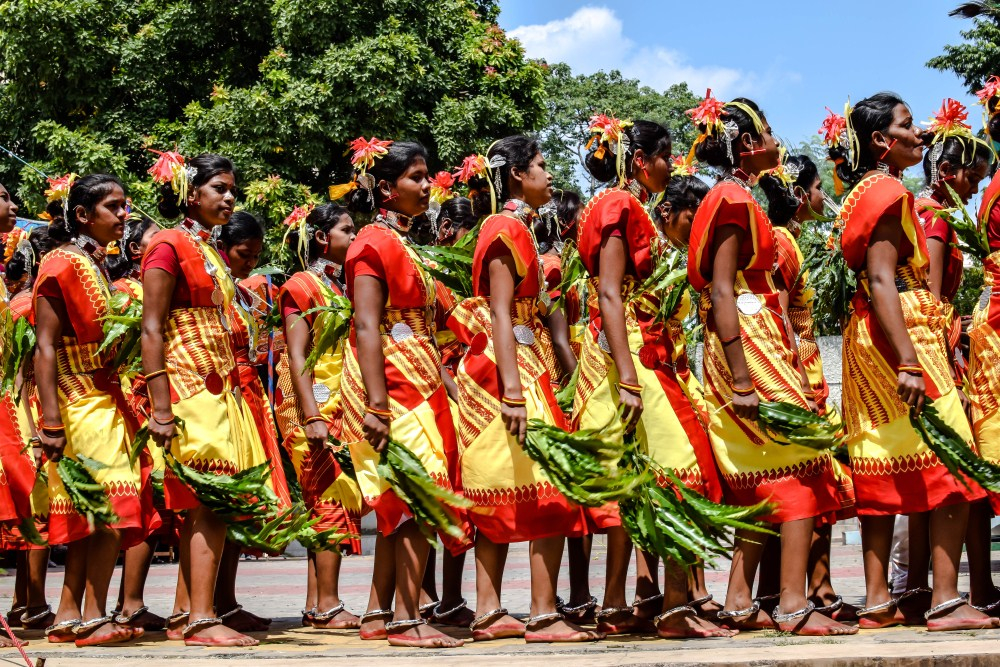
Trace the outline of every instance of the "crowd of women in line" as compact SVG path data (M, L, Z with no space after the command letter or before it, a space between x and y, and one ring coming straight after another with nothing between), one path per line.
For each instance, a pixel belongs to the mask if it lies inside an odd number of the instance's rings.
M17 551L17 583L8 623L78 647L123 642L156 630L190 645L252 646L271 623L237 604L236 574L243 546L227 538L227 522L164 462L229 477L262 468L275 501L287 508L300 496L317 527L353 537L309 551L304 626L358 630L362 639L419 647L459 647L449 627L469 628L474 642L521 636L528 642L575 642L643 632L667 638L724 637L769 627L806 635L843 635L902 623L949 631L1000 625L1000 594L991 579L989 524L997 498L947 469L914 428L910 416L927 404L985 460L1000 463L1000 295L991 292L1000 264L995 253L985 259L986 286L962 345L962 323L951 304L964 274L953 212L975 195L994 164L991 144L973 135L964 109L950 99L923 131L902 99L880 92L827 119L821 131L846 194L839 207L822 187L818 165L806 156L785 156L763 112L750 99L706 100L688 113L698 132L689 156L674 157L670 132L658 122L594 116L585 167L605 188L588 201L554 189L537 139L507 136L451 172L430 173L431 158L419 143L361 138L352 143L352 182L331 188L331 203L298 207L287 219L286 250L299 269L282 282L253 272L264 250L264 226L237 206L238 170L226 156L163 154L150 171L161 188L159 214L177 225L166 229L131 210L128 194L115 176L96 174L52 180L48 226L25 234L14 228L18 207L0 186L0 231L5 232L3 307L11 324L23 319L34 331L34 348L0 402L0 548ZM616 504L582 508L565 497L523 447L530 419L569 431L596 428L611 445L633 441L676 481L712 502L744 506L767 502L773 537L737 530L725 600L707 594L703 568L666 561L638 550L633 602L626 597L632 545ZM858 282L843 335L843 415L847 455L774 441L757 421L761 402L786 402L834 419L810 311L814 295L796 237L838 208L831 241ZM406 500L378 463L391 440L411 452L437 484L468 499L456 529L441 535L441 598L436 591L435 554ZM856 515L861 523L867 593L863 608L845 604L832 585L829 560L832 524ZM342 555L360 552L360 517L372 510L378 519L371 593L363 615L348 612L337 590ZM156 543L178 543L180 564L174 609L163 619L145 606L142 593ZM505 610L501 590L509 543L528 542L532 608L524 620ZM117 345L103 345L115 303L141 303L141 367L126 373ZM84 464L106 493L114 520L89 519L59 465L64 458ZM422 246L472 247L468 296L447 289ZM910 517L907 591L893 597L886 580L895 515ZM48 549L27 539L28 521L53 545L68 545L63 586L54 612L44 597ZM991 253L1000 250L1000 175L987 186L979 216ZM671 252L685 257L689 285L651 290L648 279ZM592 535L607 536L604 600L590 595L589 570ZM331 323L322 314L347 299L350 331L333 349L316 349ZM988 138L1000 143L1000 80L992 79L982 92ZM573 246L587 275L564 291L560 253ZM704 344L702 383L688 367L687 333L700 326ZM476 610L462 596L465 553L474 548ZM915 199L899 175L922 162L927 188ZM120 552L125 562L117 601L108 614L108 587ZM572 586L564 602L556 586L565 548ZM956 588L963 546L971 574L970 596ZM576 385L568 411L555 395L572 380ZM148 433L149 445L132 452L139 432ZM714 186L695 173L698 166L717 176Z

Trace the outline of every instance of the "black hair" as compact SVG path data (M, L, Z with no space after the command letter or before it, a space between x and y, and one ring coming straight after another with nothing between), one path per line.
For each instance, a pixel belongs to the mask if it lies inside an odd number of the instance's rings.
M492 170L494 178L494 185L499 187L496 198L498 208L511 197L511 174L514 169L523 172L527 171L532 161L541 151L539 140L525 135L512 135L499 140L490 148L486 157L489 161L500 155L504 160L504 164Z
M5 277L12 282L20 281L27 273L30 279L29 284L37 277L38 268L42 257L52 249L52 245L49 235L49 228L40 226L32 230L27 238L31 246L33 257L26 257L20 253L15 253L11 259L5 267ZM29 265L29 259L33 261Z
M937 160L938 169L942 163L947 162L955 169L971 169L981 162L988 164L992 159L991 151L983 144L970 138L966 138L954 136L948 136L943 141L943 149ZM931 162L931 154L935 151L936 145L925 153L923 161L923 171L927 185L932 185Z
M665 155L669 156L672 149L672 142L669 130L658 123L644 120L637 120L630 126L626 127L623 131L628 140L626 152L623 158L626 178L631 177L632 159L636 150L640 149L650 158ZM606 144L595 142L585 160L586 170L598 181L602 183L610 182L618 177L616 166L617 156L609 150ZM603 147L602 157L598 158L596 153Z
M228 222L220 228L220 241L223 247L228 248L252 240L263 240L265 233L263 225L256 216L246 211L238 211L233 213Z
M543 210L542 214L534 222L533 229L538 245L539 253L544 254L550 250L554 245L561 240L560 227L555 207L550 207L547 205Z
M786 165L798 170L798 176L789 188L778 179L768 174L760 178L759 184L768 199L768 217L773 224L780 226L785 226L793 219L801 204L800 191L808 192L818 176L818 167L808 156L804 155L789 156Z
M216 176L224 173L235 174L235 167L229 158L216 154L204 153L188 161L187 167L195 170L194 174L188 184L189 190L199 187L207 183ZM187 213L187 201L178 201L178 195L174 192L170 183L164 183L161 187L158 211L164 218L173 219Z
M673 212L684 210L696 210L710 190L709 186L701 179L692 175L672 177L668 183L663 196L663 203L669 203Z
M474 229L478 222L478 218L474 213L472 201L465 197L456 196L448 200L442 204L438 218L439 221L446 219L451 220L455 230L463 229L468 230Z
M751 115L742 108L727 102L724 106L723 122L730 121L735 123L737 127L737 136L732 139L732 150L727 149L726 141L720 136L718 131L707 136L695 149L695 155L698 161L723 170L732 170L739 166L739 138L748 133L752 139L761 139L761 134ZM763 121L764 115L756 103L746 98L737 98L733 101L749 108ZM705 132L705 126L699 126L699 132Z
M315 207L308 215L306 219L306 226L309 237L305 257L300 257L296 250L300 242L298 229L292 229L288 234L288 242L293 252L295 262L300 270L306 270L309 264L322 254L322 249L315 237L317 230L327 234L344 216L350 216L350 211L345 207L329 203Z
M123 278L131 273L141 260L141 256L134 256L130 249L131 244L139 245L142 238L149 229L156 226L156 222L147 216L142 215L127 221L124 235L118 244L120 250L118 254L112 254L107 256L104 262L104 266L107 271L112 282Z
M417 142L395 141L389 147L387 153L380 158L375 160L374 165L366 173L374 179L371 191L361 186L353 192L347 206L350 211L364 213L372 213L383 205L383 196L378 186L381 181L394 185L402 175L418 159L429 160L428 154L424 146Z
M54 244L60 244L70 242L78 234L78 224L76 208L81 207L91 214L98 204L113 191L116 186L124 190L124 186L117 177L105 174L91 174L75 180L70 189L67 206L63 208L63 200L59 199L49 203L46 210L52 220L49 231L49 236Z
M987 106L989 116L986 127L987 133L992 140L996 142L1000 142L1000 113L997 113L997 106L1000 105L1000 98L994 96L988 101Z
M557 190L554 194L554 198L556 202L556 209L557 217L562 228L566 229L572 226L577 220L582 204L581 197L575 191Z
M879 158L872 153L870 145L872 135L876 132L886 132L893 122L895 107L906 104L898 94L888 92L881 92L864 99L857 103L850 112L849 122L857 142L858 155L856 156L857 170L852 167L850 155L847 148L835 143L829 150L830 159L835 163L838 176L843 182L852 186L857 183L864 174L876 167Z

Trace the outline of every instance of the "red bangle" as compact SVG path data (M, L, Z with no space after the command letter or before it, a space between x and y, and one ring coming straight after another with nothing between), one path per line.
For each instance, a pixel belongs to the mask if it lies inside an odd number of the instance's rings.
M749 396L755 394L756 390L755 386L750 386L752 387L742 389L732 386L732 391L734 395L745 396Z
M391 410L385 409L387 410L376 408L372 406L367 406L367 412L379 418L384 420L388 420L392 418L392 414Z
M45 431L51 430L54 431L65 431L65 425L48 425L41 419L39 419L38 426L40 430Z
M737 334L727 338L720 338L721 345L727 345L737 340L741 339L741 334Z
M523 398L519 399L515 399L504 396L501 398L501 402L510 407L525 407L527 403L527 400Z
M304 419L304 424L307 425L317 422L321 421L325 421L325 418L321 415L317 414Z

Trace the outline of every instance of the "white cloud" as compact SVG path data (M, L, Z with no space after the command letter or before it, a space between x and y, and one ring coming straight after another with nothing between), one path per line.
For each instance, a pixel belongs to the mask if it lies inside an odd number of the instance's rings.
M639 47L624 35L623 24L612 9L606 7L588 6L579 9L570 16L543 24L521 26L509 31L508 35L521 41L529 57L542 58L551 63L562 62L568 63L575 73L588 74L601 70L619 69L626 77L638 79L644 84L662 90L676 83L687 82L694 94L702 95L707 88L712 88L713 94L722 99L743 95L758 94L778 78L787 78L788 74L768 73L763 77L755 73L722 66L692 64L685 55L677 51L661 47Z

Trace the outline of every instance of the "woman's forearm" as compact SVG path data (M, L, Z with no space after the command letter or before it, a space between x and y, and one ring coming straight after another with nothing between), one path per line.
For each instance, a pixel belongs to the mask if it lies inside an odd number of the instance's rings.
M618 371L620 381L625 383L634 385L638 383L637 373L629 346L624 305L621 295L621 287L614 289L615 285L609 285L606 289L602 287L599 292L598 298L603 330L608 342L610 353Z

